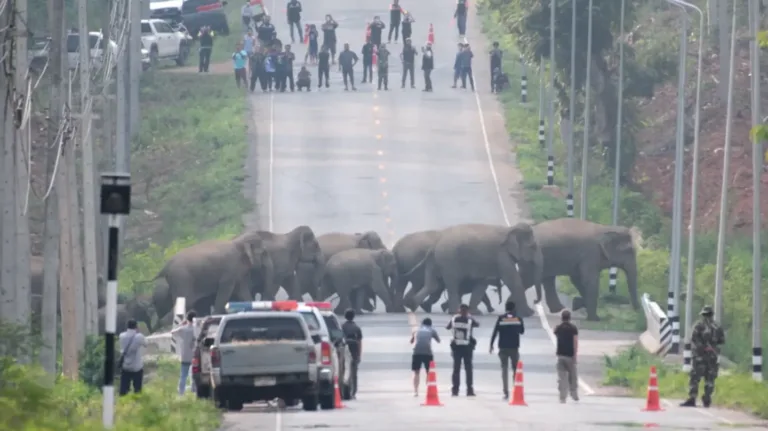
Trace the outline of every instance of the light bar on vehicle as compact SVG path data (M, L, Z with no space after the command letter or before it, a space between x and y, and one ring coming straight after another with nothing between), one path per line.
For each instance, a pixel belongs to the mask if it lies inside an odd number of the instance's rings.
M231 302L226 304L225 309L228 314L250 311L264 311L268 310L281 311L290 311L298 309L298 301L287 300L285 301L264 301L242 302Z
M305 302L304 305L317 308L323 310L332 310L333 308L332 304L329 302Z

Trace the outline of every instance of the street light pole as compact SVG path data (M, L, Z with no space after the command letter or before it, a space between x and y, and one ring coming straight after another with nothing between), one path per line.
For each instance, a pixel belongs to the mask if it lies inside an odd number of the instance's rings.
M613 196L612 223L614 226L618 226L618 219L620 192L621 154L622 131L623 111L624 69L625 10L625 0L621 0L620 12L621 16L620 20L619 57L618 95L617 110L616 140L615 153L614 182ZM616 293L617 275L617 267L611 267L609 274L609 291L612 295Z
M554 185L554 120L555 86L554 87L556 66L555 53L556 0L550 0L550 63L549 86L548 117L547 158L547 183L550 187Z
M577 17L576 10L576 0L571 0L572 13L571 22L572 27L571 36L571 55L570 80L569 121L570 125L568 133L568 170L568 193L566 199L566 208L568 217L574 217L574 145L575 111L575 74L576 30Z
M733 2L733 8L731 42L729 61L729 72L727 97L726 124L725 139L723 153L723 164L718 236L717 249L716 271L714 307L715 319L722 321L723 317L724 250L726 240L725 236L729 186L730 180L731 141L732 125L734 66L734 58L736 35L736 28L737 2Z
M589 159L589 137L591 114L590 104L591 88L592 39L593 31L593 0L589 0L588 7L588 24L587 47L587 60L585 90L584 121L584 135L582 153L582 178L580 202L580 217L583 221L587 219L587 199Z

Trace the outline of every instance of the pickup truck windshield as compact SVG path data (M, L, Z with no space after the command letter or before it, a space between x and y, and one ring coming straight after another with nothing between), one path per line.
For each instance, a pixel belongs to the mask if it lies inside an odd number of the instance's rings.
M287 317L261 317L234 319L226 322L223 331L220 342L222 344L242 342L262 341L299 340L305 340L306 336L300 323L294 319Z
M310 311L300 312L311 332L316 332L320 330L321 326L314 313Z

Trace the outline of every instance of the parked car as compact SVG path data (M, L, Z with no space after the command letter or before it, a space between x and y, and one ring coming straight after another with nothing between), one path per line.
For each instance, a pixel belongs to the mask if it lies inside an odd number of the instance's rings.
M88 33L88 44L90 51L91 68L98 69L102 68L105 57L103 38L101 32L93 32ZM67 35L66 45L67 51L67 64L69 69L77 69L80 59L79 51L80 45L80 34L73 32ZM118 47L116 42L110 40L109 45L108 56L113 67L115 68L118 51Z
M181 17L182 21L189 31L192 36L196 37L200 29L204 26L209 26L215 32L225 35L229 34L229 27L225 7L229 3L225 0L221 1L217 0L185 0L181 7Z
M203 318L197 319L196 323L199 328L199 332L193 357L192 368L192 378L195 383L197 398L209 398L211 395L211 371L210 348L205 345L205 339L211 339L215 336L223 315L212 315Z
M149 19L147 20L141 20L141 39L144 47L148 47L149 55L149 61L152 67L156 66L160 60L174 60L179 67L185 64L190 52L192 42L190 37L178 31L174 30L170 24L160 19Z

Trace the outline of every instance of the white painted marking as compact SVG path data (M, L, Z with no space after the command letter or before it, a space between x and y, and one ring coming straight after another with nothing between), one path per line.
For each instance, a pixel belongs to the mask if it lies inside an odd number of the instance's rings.
M269 124L270 122L269 143L269 158L268 165L269 163L268 174L268 212L267 216L268 220L268 231L273 231L273 203L274 195L273 191L274 187L274 135L275 137L274 128L275 130L274 121L275 114L274 103L274 94L270 94L270 117Z

